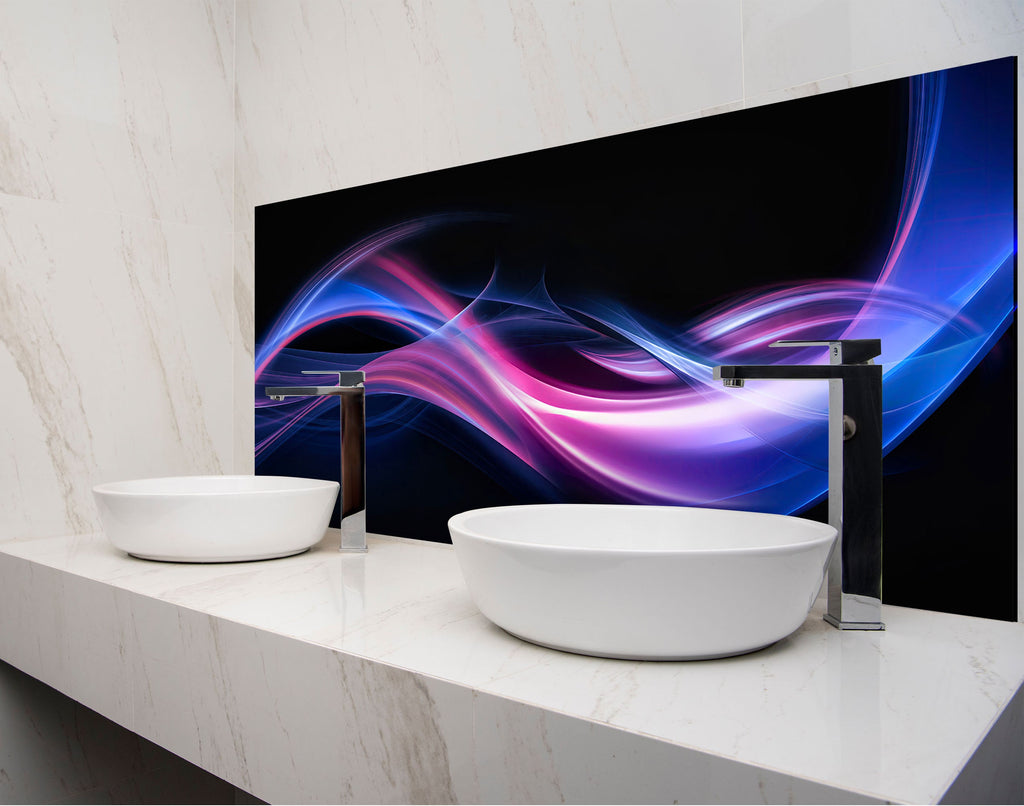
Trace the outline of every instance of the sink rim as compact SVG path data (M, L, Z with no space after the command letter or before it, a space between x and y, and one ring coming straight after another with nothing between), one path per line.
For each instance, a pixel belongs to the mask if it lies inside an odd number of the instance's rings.
M460 512L449 519L449 532L454 528L476 539L500 545L509 545L540 550L640 555L714 555L786 553L833 542L839 532L831 525L797 516L720 508L670 505L561 503L547 503L484 507ZM602 508L619 512L634 510L699 510L711 513L727 513L763 525L766 521L793 526L796 521L808 534L808 539L785 542L769 542L758 545L698 547L675 546L649 547L631 545L611 546L585 545L557 542L540 542L489 535L468 526L466 521L492 513L504 513L529 510L533 512L544 510L590 510Z
M285 476L272 476L237 474L200 474L128 479L97 484L92 488L95 494L131 497L151 496L170 497L256 495L263 496L316 490L340 486L337 481ZM186 489L185 484L198 482L217 484L223 482L223 489ZM178 489L159 489L158 484L178 483L183 485ZM253 482L253 486L247 488L239 486L231 487L228 483L244 483Z

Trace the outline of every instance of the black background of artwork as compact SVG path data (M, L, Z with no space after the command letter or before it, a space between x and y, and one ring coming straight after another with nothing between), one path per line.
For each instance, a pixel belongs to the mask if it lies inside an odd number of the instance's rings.
M256 332L258 341L303 281L352 243L396 222L440 212L490 212L509 215L513 224L472 226L461 241L428 238L408 246L425 265L439 268L445 286L477 294L498 264L505 282L530 286L542 276L555 300L606 299L670 326L685 323L735 294L769 284L838 277L871 281L885 258L895 225L904 166L908 82L895 81L263 206L256 209ZM990 354L933 415L885 459L885 602L1015 621L1016 617L1016 376L1014 327ZM528 472L501 485L443 445L412 429L393 428L388 435L376 433L370 459L368 514L372 531L446 541L446 515L477 506L550 500L557 494ZM388 346L361 327L347 325L316 328L292 344L308 350L361 352ZM261 473L311 474L299 451L277 453L258 468ZM420 407L416 412L442 430L447 413ZM821 503L803 514L825 521ZM325 412L328 428L337 412Z
M842 277L872 280L888 251L900 200L905 151L906 81L898 81L614 136L256 207L257 263L256 336L259 341L296 287L350 244L397 222L440 212L485 211L513 215L515 226L501 226L497 242L481 233L475 257L483 261L459 268L457 263L435 261L447 284L485 281L496 261L517 271L543 271L555 299L607 297L664 322L685 322L710 305L753 286L811 278ZM336 349L336 336L318 327L294 345L310 349ZM434 248L451 249L450 238Z

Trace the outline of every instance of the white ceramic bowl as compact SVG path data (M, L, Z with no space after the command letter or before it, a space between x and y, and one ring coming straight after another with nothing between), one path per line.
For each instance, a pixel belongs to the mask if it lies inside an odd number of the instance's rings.
M93 490L105 534L115 547L143 559L186 562L222 562L278 558L305 551L324 536L339 490L338 482L299 478L270 476L187 476L114 482L97 485Z
M754 651L781 640L803 624L820 588L837 531L829 525L791 516L686 507L554 504L487 508L460 513L449 520L450 534L470 593L484 616L511 634L541 645L588 655L649 660L683 660L722 657Z

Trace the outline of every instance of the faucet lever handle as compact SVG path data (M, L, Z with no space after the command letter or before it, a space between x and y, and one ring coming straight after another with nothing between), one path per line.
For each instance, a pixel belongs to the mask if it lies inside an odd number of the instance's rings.
M769 347L827 347L829 351L830 364L872 364L874 358L880 355L881 349L880 339L848 339L823 341L807 340L778 340L769 344Z
M365 371L333 371L303 370L302 374L308 375L331 376L338 375L338 387L350 387L357 386L365 382Z

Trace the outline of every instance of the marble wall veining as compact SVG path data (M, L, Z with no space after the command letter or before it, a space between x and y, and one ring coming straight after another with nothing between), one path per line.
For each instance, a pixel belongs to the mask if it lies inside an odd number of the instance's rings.
M234 4L228 0L155 3L9 0L0 5L0 371L6 382L0 456L0 540L92 531L99 525L89 488L98 481L146 475L226 471L231 465L233 295L231 290L233 161Z

